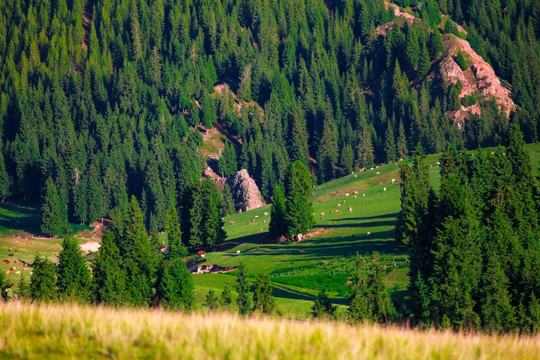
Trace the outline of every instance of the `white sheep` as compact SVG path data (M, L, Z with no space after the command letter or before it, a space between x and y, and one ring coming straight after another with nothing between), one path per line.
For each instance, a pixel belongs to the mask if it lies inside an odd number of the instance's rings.
M264 212L264 216L267 216L268 214L268 212Z
M384 186L383 191L386 191L386 187L385 188Z
M351 195L348 193L345 194L347 198L349 196Z
M236 254L240 254L242 252L239 250L237 250Z

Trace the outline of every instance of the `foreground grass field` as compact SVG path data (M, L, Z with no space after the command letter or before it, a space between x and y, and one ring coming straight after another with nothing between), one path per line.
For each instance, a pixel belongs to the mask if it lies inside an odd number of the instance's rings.
M121 359L140 358L225 359L448 359L537 359L540 352L540 337L535 337L468 335L430 331L426 332L391 327L387 328L369 325L355 327L342 324L318 322L302 322L279 319L261 318L244 319L230 314L186 315L161 311L124 310L64 305L30 305L18 303L8 303L0 307L0 358L42 359L45 353L48 358L61 359L65 358L82 359L104 357Z

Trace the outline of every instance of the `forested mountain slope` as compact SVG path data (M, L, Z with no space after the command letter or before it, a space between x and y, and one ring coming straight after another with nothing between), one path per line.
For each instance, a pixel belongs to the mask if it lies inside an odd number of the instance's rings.
M270 197L275 185L281 183L286 166L297 159L308 162L320 183L357 169L408 156L419 141L428 153L440 151L446 141L470 148L499 144L508 124L505 110L473 92L463 97L461 85L429 74L452 36L465 37L475 52L494 67L517 107L509 119L520 124L527 141L538 141L540 62L540 2L532 0L480 1L456 0L396 1L401 10L420 20L397 22L379 36L376 28L394 19L395 11L381 0L338 0L326 3L321 0L202 0L186 1L158 0L32 1L0 0L0 196L41 197L58 206L54 211L72 221L88 223L107 215L113 207L126 208L129 194L139 197L148 228L163 229L167 207L181 203L187 190L200 179L203 166L197 149L203 142L198 126L209 128L218 122L235 138L237 156L236 169L245 168L255 179L264 197ZM478 107L459 128L448 114L459 110L461 105ZM455 60L464 71L469 57L455 53ZM451 19L464 27L466 34Z

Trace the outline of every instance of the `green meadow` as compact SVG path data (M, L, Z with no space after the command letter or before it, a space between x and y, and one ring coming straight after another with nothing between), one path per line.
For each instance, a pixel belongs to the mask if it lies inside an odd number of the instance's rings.
M286 318L308 319L311 306L319 290L326 289L333 302L340 308L346 307L350 291L347 282L352 272L352 261L355 254L368 256L374 251L380 252L387 267L387 285L400 298L406 297L408 259L406 247L395 240L394 226L400 208L399 167L395 164L388 164L374 169L349 175L314 188L312 197L315 225L301 242L274 243L269 235L270 205L246 212L226 217L224 227L228 236L226 242L216 251L206 253L204 264L216 264L222 266L237 266L243 262L250 277L258 273L268 274L271 278L278 311ZM0 204L0 258L20 261L17 265L0 263L0 270L6 271L13 265L18 269L24 263L31 263L38 252L54 260L61 249L61 239L50 239L39 236L39 204L19 201ZM193 275L197 310L203 310L206 296L210 289L221 292L226 285L234 291L235 281L235 270L229 273ZM440 184L439 166L438 162L440 155L430 155L425 159L429 166L430 180L436 190ZM535 174L540 175L540 144L527 145ZM12 283L18 283L20 276L13 274L7 276ZM79 232L80 242L88 241ZM8 257L11 252L14 256Z

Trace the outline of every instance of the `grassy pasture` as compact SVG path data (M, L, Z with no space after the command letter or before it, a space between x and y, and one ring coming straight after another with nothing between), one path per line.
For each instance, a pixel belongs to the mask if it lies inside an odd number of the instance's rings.
M297 243L272 244L268 231L269 219L270 205L264 207L225 218L225 227L228 238L221 251L210 252L206 256L206 264L218 264L224 266L236 266L242 261L252 277L256 273L270 274L274 288L273 292L280 312L287 317L302 319L307 317L313 300L320 288L328 288L330 297L335 304L343 306L348 295L344 290L346 274L350 274L352 257L355 253L368 254L375 250L381 252L388 269L387 277L388 285L403 296L408 281L406 248L394 240L394 224L400 209L398 184L391 184L391 180L399 177L398 167L394 164L384 166L338 179L314 188L312 198L316 224L306 239ZM7 201L0 205L0 259L16 259L20 262L31 263L38 252L56 261L55 253L60 252L62 239L39 238L39 203L23 201ZM194 275L196 308L202 309L207 292L211 289L220 292L226 284L234 291L235 279L233 272L226 274L214 274ZM431 182L436 190L440 187L440 179L438 162L440 154L426 156ZM527 145L534 174L540 176L540 144ZM0 271L5 271L14 265L18 271L21 264L7 265L1 262ZM15 275L8 275L9 282L18 283L20 278ZM13 257L8 257L9 248L18 250ZM353 198L353 191L358 191L357 198ZM336 214L334 210L340 210L342 214ZM350 205L352 212L346 211ZM326 215L321 219L323 211Z

